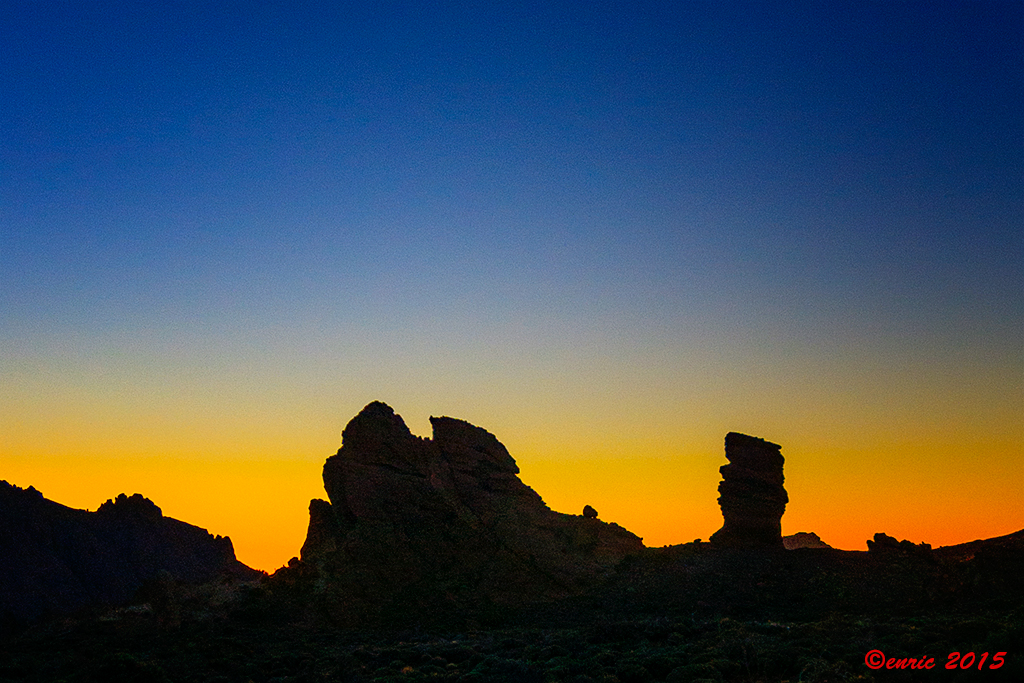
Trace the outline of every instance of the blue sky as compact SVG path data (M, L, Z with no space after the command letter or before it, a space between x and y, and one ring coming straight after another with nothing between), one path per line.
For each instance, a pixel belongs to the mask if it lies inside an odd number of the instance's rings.
M205 6L186 2L154 7L25 2L4 20L4 248L6 264L39 288L5 287L8 302L34 309L58 301L99 313L112 292L143 308L168 304L165 288L201 297L240 277L254 296L279 294L285 307L336 286L390 272L416 292L487 291L493 298L566 299L612 306L719 303L720 295L762 310L786 299L779 313L812 315L829 306L851 316L912 316L923 306L928 319L998 326L1010 316L1020 321L1022 113L1020 4L781 3L769 8L758 3L540 4L509 11L483 3Z

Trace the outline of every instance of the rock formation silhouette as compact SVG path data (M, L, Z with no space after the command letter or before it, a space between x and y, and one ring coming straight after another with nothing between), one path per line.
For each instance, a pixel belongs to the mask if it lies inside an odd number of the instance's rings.
M899 540L884 533L875 533L873 539L866 542L869 553L876 554L896 553L913 554L924 556L929 556L932 550L931 545L927 543L915 544L908 540Z
M725 437L726 457L730 463L719 468L723 478L719 486L719 501L724 520L723 527L710 537L710 541L716 545L738 547L763 547L782 548L781 519L788 501L788 496L783 486L784 480L783 471L784 459L781 453L781 446L756 437L730 432Z
M823 542L817 534L813 532L799 532L795 534L784 536L782 540L785 548L791 550L802 548L831 548L831 546Z
M345 428L339 453L328 458L322 472L329 501L311 500L308 534L301 551L302 565L322 573L340 611L389 602L411 608L440 600L442 606L472 602L514 603L527 594L532 599L569 595L594 582L626 556L644 550L641 539L615 524L551 511L540 496L518 478L519 469L508 451L489 431L451 417L431 417L432 439L413 436L400 416L381 401L368 404Z
M0 480L0 622L25 622L47 614L66 614L85 606L117 604L128 600L145 582L161 577L184 583L204 582L226 572L241 576L255 576L259 573L236 561L230 538L210 535L206 530L163 516L159 507L139 494L108 500L95 512L72 509L47 499L32 486L25 490Z
M644 549L641 539L616 525L602 522L589 504L580 516L553 512L519 477L514 459L492 434L457 418L431 418L432 438L415 437L390 407L374 401L347 424L339 451L322 468L329 500L313 499L302 556L260 581L221 581L181 591L179 583L206 581L228 573L248 579L259 575L235 561L229 540L164 516L154 503L140 495L119 495L91 513L46 501L38 491L0 483L0 677L35 670L11 659L6 632L49 632L70 657L60 670L76 680L84 653L120 652L124 642L141 643L146 657L103 659L88 680L133 679L155 652L193 652L196 632L215 643L216 673L199 678L223 677L225 660L220 644L245 632L255 639L235 661L239 680L254 678L247 654L295 633L298 651L321 642L332 660L338 660L338 635L400 633L403 641L455 647L455 640L418 637L425 629L440 628L439 634L484 632L489 628L529 628L515 638L530 649L530 661L552 663L552 677L565 677L564 657L540 655L538 631L556 625L606 663L639 646L645 654L656 643L678 644L680 658L691 660L691 637L733 632L749 646L751 633L789 632L789 621L832 619L835 614L866 615L878 622L896 615L1018 608L1024 601L1024 532L937 549L877 533L866 552L829 548L783 553L776 548L822 544L814 533L781 537L780 522L786 503L780 447L758 438L729 433L720 489L724 524L712 541ZM506 648L508 631L487 635L488 647L439 668L434 656L398 661L388 649L357 648L351 658L360 675L384 668L404 677L412 665L424 664L421 677L459 670L461 679L499 680L478 667ZM691 680L696 670L670 675L659 657L646 658L653 668L621 668L622 680ZM77 607L104 607L130 598L151 608L90 611L68 618ZM47 614L62 615L58 627L22 628L26 620ZM280 677L282 658L274 656L259 680ZM292 653L303 678L312 669ZM619 651L607 644L628 639ZM38 647L40 660L54 651ZM776 660L792 659L789 647Z

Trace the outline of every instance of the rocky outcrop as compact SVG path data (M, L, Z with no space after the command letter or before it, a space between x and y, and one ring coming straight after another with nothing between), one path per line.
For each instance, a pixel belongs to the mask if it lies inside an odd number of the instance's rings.
M802 548L831 548L831 546L823 542L817 534L813 532L799 532L795 534L785 536L782 538L784 547L788 550L792 550Z
M962 562L972 559L977 553L991 551L1015 553L1024 560L1024 529L1004 536L987 539L980 539L960 544L949 546L942 546L934 550L935 555Z
M539 599L571 595L604 575L623 557L643 550L641 539L615 524L551 511L536 492L521 482L515 460L492 434L463 420L431 416L432 438L414 437L400 416L384 403L376 402L367 405L344 429L340 451L326 460L322 474L329 501L313 500L310 505L310 525L301 553L303 567L317 569L327 604L353 618L387 610L388 603L396 609L443 608L473 603L513 604L527 597Z
M726 458L730 463L719 468L723 478L719 486L719 502L724 520L723 527L709 538L711 542L721 546L782 548L781 519L788 501L788 496L783 486L784 480L783 471L784 459L779 445L751 436L730 432L725 437Z
M915 544L908 540L899 540L884 533L876 533L872 540L866 541L869 553L881 555L890 554L911 554L925 557L930 556L932 548L930 544L926 543Z
M158 577L184 583L204 582L226 572L245 577L259 574L236 560L230 538L210 535L206 530L163 516L159 507L139 494L108 500L95 512L72 509L46 499L35 488L22 489L0 480L0 624L25 622L47 614L66 614L85 606L118 604L127 600L145 583Z

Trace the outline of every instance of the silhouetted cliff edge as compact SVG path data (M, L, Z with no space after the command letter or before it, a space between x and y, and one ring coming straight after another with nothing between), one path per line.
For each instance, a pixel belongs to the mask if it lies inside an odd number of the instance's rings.
M322 475L330 502L316 499L310 502L310 524L297 572L318 576L319 605L342 618L373 618L383 610L460 609L564 596L576 593L608 574L623 557L643 551L642 540L625 529L590 516L564 514L551 511L540 496L518 478L519 469L505 447L486 430L450 417L431 417L433 438L414 437L400 416L384 403L372 402L346 426L340 451L326 460Z
M31 486L26 490L0 480L0 623L28 621L46 615L69 613L85 606L124 603L146 582L161 576L188 583L207 581L223 573L254 577L259 573L236 560L230 538L210 535L206 530L162 515L160 508L139 494L108 500L95 512L73 509L47 499Z

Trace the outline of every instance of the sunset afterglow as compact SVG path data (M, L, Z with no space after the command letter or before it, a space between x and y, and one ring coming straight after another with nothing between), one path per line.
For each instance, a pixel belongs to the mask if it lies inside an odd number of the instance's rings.
M417 435L430 436L429 415L460 417L493 433L517 460L522 477L554 510L579 514L586 503L655 546L707 539L723 522L716 500L725 433L736 430L781 444L789 499L782 533L812 531L837 548L861 550L876 531L938 547L1024 529L1024 66L1024 10L1019 3L547 3L517 9L484 3L383 3L248 10L211 4L141 7L136 3L18 3L0 26L0 469L0 478L72 507L92 510L119 493L143 493L168 515L232 538L238 560L270 572L300 553L311 498L324 496L320 467L340 447L342 428L371 400L388 402Z

